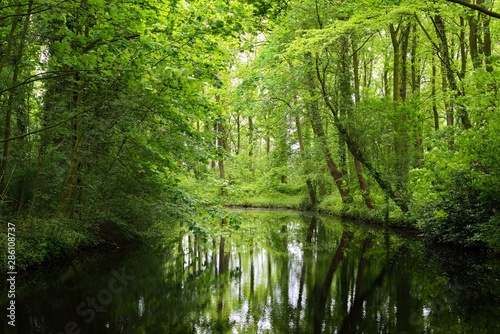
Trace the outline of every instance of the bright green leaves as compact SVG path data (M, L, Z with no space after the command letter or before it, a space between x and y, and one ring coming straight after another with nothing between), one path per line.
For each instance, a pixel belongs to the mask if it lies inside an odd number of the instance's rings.
M7 193L19 206L11 210L21 214L29 205L30 213L43 212L51 215L55 212L73 219L83 219L98 231L101 226L105 238L121 238L112 234L124 233L131 237L135 230L143 231L152 221L170 216L180 220L189 209L189 200L180 194L176 178L186 170L206 163L210 148L210 136L201 136L200 124L212 122L212 116L220 111L206 94L221 86L221 80L233 56L233 50L240 46L240 35L249 30L248 19L252 7L238 1L107 1L99 0L77 1L52 1L41 2L26 25L30 39L25 43L29 51L21 59L27 64L19 74L17 82L36 80L36 85L23 85L10 123L36 130L36 136L26 135L28 145L12 146L13 156L26 157L22 165L35 166L36 171L12 168L7 173L17 180L28 174L37 176L15 184ZM0 32L7 32L8 24L0 25ZM15 30L17 40L21 35L20 24ZM50 178L37 177L50 173Z
M320 184L325 171L318 168L325 153L312 144L311 106L316 104L323 131L327 133L324 146L330 149L330 154L344 163L354 158L342 148L341 127L345 128L353 154L362 154L372 171L373 179L367 177L369 184L378 184L389 194L392 188L409 207L410 215L426 233L441 240L471 245L480 241L474 236L477 227L496 215L498 193L499 147L497 111L499 74L495 69L500 65L495 57L498 21L489 22L481 15L443 1L367 1L315 1L289 2L287 11L275 20L273 30L248 41L248 45L260 45L240 57L228 86L233 96L225 109L231 113L230 122L238 128L239 140L250 138L258 143L236 150L249 155L235 158L233 169L241 170L245 166L252 166L253 176L241 171L235 173L234 180L257 180L273 190L281 182L296 182L302 165L301 181L309 180ZM473 66L470 60L474 36L478 38L480 66ZM461 131L460 122L465 128L465 114L469 115L472 126L469 131ZM301 125L303 150L299 150L297 123ZM470 18L476 18L479 31L473 33ZM225 29L217 20L210 22L212 29ZM384 194L374 189L376 200L380 202ZM352 185L356 176L352 168L348 173ZM260 149L258 157L254 155L254 146ZM327 112L328 103L337 107ZM435 29L439 19L444 27ZM488 51L490 37L492 50Z

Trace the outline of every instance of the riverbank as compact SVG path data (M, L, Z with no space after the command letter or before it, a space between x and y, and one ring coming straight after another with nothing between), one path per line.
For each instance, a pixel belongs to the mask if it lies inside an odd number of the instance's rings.
M133 230L114 222L104 222L97 226L90 224L86 221L47 217L43 218L37 217L11 217L7 223L15 228L9 233L0 233L0 244L6 245L5 250L0 255L0 274L4 274L10 271L14 271L20 273L36 269L47 264L68 261L97 249L102 249L106 251L127 246L167 232L161 232L161 225L144 223L143 230Z
M387 224L392 227L415 231L418 232L415 223L406 218L401 214L396 212L395 207L389 206L377 207L373 209L369 209L355 203L349 206L342 205L341 200L335 196L328 196L316 206L313 208L307 198L300 194L296 195L289 195L276 192L269 194L264 194L256 196L242 197L227 195L229 196L217 196L217 200L224 206L231 207L241 207L269 209L289 209L303 211L311 211L332 216L380 226Z
M100 229L94 228L88 228L89 224L82 221L57 218L34 218L12 217L9 222L16 227L15 232L14 252L15 256L15 268L18 272L22 272L38 268L49 263L57 263L68 261L96 249L102 249L107 250L121 247L144 240L151 236L161 233L158 226L152 226L151 230L140 232L128 230L126 231L110 228L111 223L103 224ZM353 206L347 209L337 202L335 197L328 198L315 208L311 208L301 194L289 195L278 193L273 193L265 195L243 197L235 196L212 196L212 204L219 204L226 207L270 209L287 209L304 212L309 211L378 226L384 226L384 212L380 210L363 210ZM388 219L389 227L406 230L418 231L398 218L393 216ZM0 259L2 265L0 271L4 274L9 271L8 264L8 252L1 252ZM0 236L2 244L8 244L8 235L2 233Z
M345 206L338 195L332 194L323 196L319 204L312 206L305 190L288 185L282 187L281 191L270 189L266 191L257 191L249 186L227 186L225 195L221 195L221 188L214 183L207 182L201 185L193 179L184 181L185 193L192 197L191 206L199 206L195 209L191 208L192 212L206 212L217 206L268 209L289 209L304 212L309 211L380 227L387 227L417 235L424 234L417 222L408 215L404 216L394 204L385 202L380 194L372 194L376 204L374 209L365 208L360 196L355 197L352 205ZM16 226L15 252L16 256L16 269L22 271L65 258L70 259L91 249L122 246L134 242L140 242L148 237L165 233L165 226L162 221L171 221L173 217L160 219L154 224L144 221L129 225L110 222L96 224L83 221L54 218L30 218L16 217L9 221ZM1 270L7 273L8 253L4 251L0 256L2 263ZM7 233L0 234L1 244L7 244ZM202 223L194 227L203 229Z

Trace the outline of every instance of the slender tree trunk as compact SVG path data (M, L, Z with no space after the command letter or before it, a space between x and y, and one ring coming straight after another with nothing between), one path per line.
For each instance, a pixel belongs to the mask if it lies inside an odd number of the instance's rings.
M480 67L481 63L479 56L478 47L478 36L477 21L475 17L471 16L469 18L469 46L470 54L473 66L474 69L478 69Z
M9 153L10 143L9 139L11 134L11 124L12 112L14 101L14 97L15 89L9 96L7 103L7 109L5 115L4 134L4 138L2 160L0 167L0 194L4 194L7 186L4 182L5 177L7 170L7 164L9 157ZM13 82L17 81L18 72L19 70L18 66L15 66L13 76Z
M317 191L316 183L307 176L306 177L306 183L311 203L311 206L314 208L318 204ZM295 117L295 121L300 152L303 157L305 150L304 140L303 137L301 121L300 120L300 116L297 114Z
M311 204L313 208L318 204L317 193L317 188L316 186L311 179L307 179L306 182L310 199L311 200Z
M225 150L224 139L225 129L224 124L220 120L217 124L217 129L218 133L217 140L217 145L219 153L219 158L218 162L220 178L224 180L226 176L225 173L224 156Z
M444 23L440 15L436 15L433 20L436 32L441 42L441 59L443 63L449 87L455 94L455 101L459 96L463 95L459 89L457 84L450 54L448 47L448 42ZM460 119L464 128L464 129L468 129L472 126L469 118L468 113L462 105L455 103L458 112L458 116Z
M400 71L401 67L400 63L401 59L401 55L400 42L398 36L398 30L402 27L399 24L396 29L392 23L389 25L389 29L394 53L393 56L393 101L399 101L401 96L401 91L400 82L401 78Z
M356 173L362 196L366 207L370 209L374 208L372 197L371 199L368 183L364 175L364 168L362 163L357 159L353 157ZM357 52L354 52L353 61L354 87L355 104L359 103L361 99L361 93L359 75L359 60L357 56Z
M319 112L315 106L311 106L310 109L311 115L310 119L312 128L315 135L319 140L328 169L337 187L342 198L343 203L345 204L349 202L347 198L348 195L345 189L344 184L344 176L333 160L331 154L327 145L326 139L320 117Z
M492 43L491 39L490 22L490 17L489 17L484 16L482 24L483 24L484 44L484 53L486 68L487 71L491 73L494 69L492 65L491 59L492 53Z
M209 130L211 127L211 131L213 131L213 133L217 134L218 130L218 123L216 122L209 124L208 125ZM217 161L214 159L212 159L211 162L211 169L214 170L217 168ZM217 147L217 136L215 139L215 142L212 143Z
M241 124L240 117L239 113L236 117L237 135L236 156L237 155L238 155L240 151L241 145Z
M73 130L72 147L70 158L70 165L64 184L64 188L61 200L61 207L62 211L68 218L72 219L74 216L74 211L78 192L79 180L79 173L81 165L81 158L80 149L83 138L82 126L83 118L81 113L72 123ZM72 91L72 95L75 95L71 99L74 103L74 109L78 110L78 109L83 103L83 84L78 75L75 75L76 89Z
M412 23L412 43L410 56L411 58L411 81L412 103L412 108L414 112L418 112L420 101L420 89L421 81L419 61L417 54L418 42L417 23ZM419 113L416 118L414 117L412 122L413 124L414 137L415 161L415 166L422 166L424 159L423 134L423 128L421 122L419 122Z
M411 87L412 93L416 93L420 91L419 69L417 58L418 37L416 24L412 24L412 44L410 58L411 56Z
M305 148L304 143L303 135L302 131L302 127L299 114L295 116L295 121L297 133L298 141L300 150L303 151L304 151Z
M449 126L453 126L454 124L454 118L453 107L449 100L449 97L447 96L448 90L448 83L446 77L446 70L443 65L442 67L441 65L441 69L442 91L444 96L445 96L444 100L444 104L446 113L446 125Z
M383 73L383 78L384 96L388 97L390 94L389 77L388 79L389 70L386 68L384 68ZM387 65L386 63L385 65Z
M370 90L373 74L372 76L373 70L373 59L368 62L366 61L363 62L364 66L363 82L363 86L362 91L363 91L362 95L367 95ZM363 92L367 92L366 94Z
M398 173L397 191L403 196L406 196L407 190L407 184L409 176L409 145L410 139L409 137L407 107L406 103L407 97L407 84L408 80L407 61L408 48L409 44L410 24L405 27L400 23L397 28L390 24L390 34L394 53L393 64L394 68L393 83L393 97L394 109L397 116L394 126L395 134L394 138L395 162L395 169Z
M361 92L360 81L359 68L360 60L359 62L358 52L356 52L356 50L353 50L352 62L353 62L354 89L355 103L359 103L361 99ZM365 78L364 83L366 86L366 74L365 72ZM354 45L353 48L354 49Z
M226 132L222 116L219 116L217 123L217 144L218 158L219 176L221 180L226 180L225 163L225 159L224 157L226 153L227 148L226 141ZM223 196L227 195L227 190L225 185L223 184L221 188L221 195ZM216 102L220 104L220 97L218 94L216 97ZM221 241L222 243L222 238Z
M0 74L1 74L6 64L12 50L14 35L20 16L22 6L18 6L15 15L12 16L12 22L10 30L6 40L4 52L2 57L0 60Z
M345 34L340 37L340 60L339 73L337 74L338 82L339 99L338 103L339 107L339 118L342 122L346 122L352 113L353 107L351 77L351 71L349 49L349 41L348 36ZM346 139L343 134L339 132L338 137L339 166L341 174L343 175L343 186L347 197L346 199L348 203L352 202L352 197L349 191L350 190L349 179L349 174L347 166L347 152Z
M402 33L401 54L401 90L400 97L401 95L401 100L404 104L407 100L408 87L407 89L408 82L408 68L407 66L409 41L410 29L411 27L409 23L407 27ZM407 117L404 114L403 117Z
M435 57L433 54L432 59L432 68L431 85L432 105L434 124L434 128L436 131L439 130L439 117L437 105L436 88L436 83L437 69L435 63Z
M465 21L463 17L460 17L460 33L459 37L460 43L460 49L461 69L459 75L460 79L464 79L465 77L467 65L467 55L465 37Z
M254 142L253 135L254 129L253 125L253 121L252 116L249 116L248 119L248 137L249 153L248 153L250 157L253 156L253 140Z
M7 165L9 157L10 142L12 117L12 111L14 108L14 101L16 97L16 90L15 88L10 91L5 112L4 137L2 160L0 166L0 194L5 194L5 189L4 178L7 171ZM24 19L23 29L20 38L19 47L15 50L13 76L11 86L17 86L21 62L23 56L29 25L33 0L29 0L27 14ZM7 38L7 45L2 58L0 61L0 75L4 67L11 52L14 41L14 33L19 20L20 11L22 6L18 6L18 8L12 22L11 29Z

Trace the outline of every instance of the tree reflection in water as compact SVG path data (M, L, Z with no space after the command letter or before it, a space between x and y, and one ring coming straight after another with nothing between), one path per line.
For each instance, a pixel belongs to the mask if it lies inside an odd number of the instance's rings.
M78 276L72 268L60 273L59 277L38 275L36 289L20 284L18 299L19 333L40 333L61 332L68 321L76 321L84 333L383 333L499 333L499 263L428 245L375 228L340 222L330 218L286 212L266 212L244 211L242 228L236 231L229 229L208 241L192 235L183 235L174 247L158 250L133 249L110 256L79 264ZM138 277L91 323L85 323L74 311L81 300L106 286L110 269L121 267Z

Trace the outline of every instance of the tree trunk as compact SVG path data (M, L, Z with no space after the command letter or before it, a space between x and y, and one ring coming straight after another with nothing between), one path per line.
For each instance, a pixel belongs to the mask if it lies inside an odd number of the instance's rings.
M316 185L314 184L312 180L308 179L307 178L306 182L308 190L309 195L311 202L312 207L314 207L318 204L317 193Z
M237 135L237 142L235 154L238 155L240 151L241 145L241 124L240 117L239 113L236 117Z
M70 166L65 181L64 189L61 200L61 207L62 211L68 218L72 219L74 216L74 212L78 195L79 181L80 181L79 174L82 159L80 149L82 143L83 137L82 125L83 119L82 114L78 114L80 115L72 122L73 126L73 130L72 149L70 157ZM71 98L72 102L74 98L74 109L77 110L83 103L83 84L78 75L75 75L76 89L71 92L75 97Z
M351 80L350 70L351 72L349 49L349 40L346 34L345 34L340 37L340 57L339 72L337 76L338 80L339 102L338 100L339 110L339 118L342 122L346 122L349 117L352 113L353 108ZM349 191L349 174L347 166L347 153L346 140L343 134L339 132L338 137L338 141L339 163L340 171L343 176L344 191L346 192L348 202L352 202L352 197Z
M332 158L328 147L327 146L326 138L324 134L323 126L320 119L319 110L317 110L317 106L310 106L311 115L310 119L314 134L319 139L323 154L329 171L338 189L344 204L349 203L347 190L345 190L344 179L344 175L339 169Z
M217 134L218 130L218 123L216 122L213 123L208 125L208 128L212 130L209 131L213 131L213 133ZM214 159L212 159L211 162L211 169L214 170L217 168L217 161ZM217 147L217 136L215 139L215 142L211 142Z
M420 89L421 81L419 61L417 56L418 42L417 26L414 22L412 25L412 44L410 56L411 58L411 81L412 103L412 108L414 112L418 112L418 107L420 103ZM416 121L413 117L414 144L415 154L414 164L417 166L422 166L424 159L423 136L423 130L421 122ZM416 119L419 120L419 113Z
M325 79L321 74L318 62L316 62L316 71L317 77L320 83L321 92L325 103L327 107L332 113L334 120L334 124L339 132L343 133L346 140L347 146L352 155L362 163L370 172L382 190L386 193L388 197L392 199L404 214L408 212L408 205L404 199L397 195L393 190L389 182L383 178L379 171L365 158L363 153L357 143L350 136L347 130L339 120L337 110L331 102L327 93Z
M473 66L474 69L478 69L480 67L481 63L479 56L478 47L478 37L477 22L475 17L471 16L469 18L469 46L470 54Z
M4 53L1 59L0 60L0 76L6 64L11 52L13 44L13 41L15 30L19 21L21 9L23 7L19 5L16 11L15 15L12 16L12 22L10 30L4 45L6 44ZM30 1L30 7L31 5L32 1L31 3Z
M465 33L465 21L463 17L460 17L460 33L459 37L460 43L460 49L461 69L459 75L460 79L464 79L465 77L467 65L467 54L466 50Z
M357 177L363 199L365 204L368 209L373 209L373 201L371 198L368 183L363 173L364 169L362 164L359 160L354 157L354 163ZM361 93L359 75L359 60L357 56L357 52L354 52L353 61L354 87L354 91L355 103L359 103L361 99Z
M412 37L411 60L411 85L412 93L420 93L420 83L421 85L420 75L419 71L420 71L419 63L417 58L418 40L417 28L416 24L412 24Z
M226 153L227 147L226 140L226 134L223 117L219 115L219 119L217 121L217 146L218 158L219 176L221 180L226 180L225 164L224 157ZM221 188L221 195L226 197L227 193L227 189L224 183ZM220 96L216 94L216 102L220 104Z
M367 180L364 176L364 168L362 163L358 159L354 158L354 161L358 180L364 202L367 208L372 209L374 208L373 201L370 195L370 192Z
M254 132L253 125L253 121L252 116L249 116L248 119L248 136L249 152L249 156L253 156L253 130Z
M303 151L305 149L303 136L301 123L299 115L296 115L295 120L296 127L298 140L300 150Z
M306 176L306 183L311 203L311 205L314 209L318 203L317 193L317 189L316 185L311 179ZM302 127L299 114L295 116L295 121L299 146L300 151L302 156L304 155L305 148L302 130Z
M224 125L220 119L217 124L217 129L218 133L217 138L217 143L219 159L218 162L220 178L225 179L224 157L225 148L224 141L224 137L225 129Z
M311 100L308 107L311 116L309 117L314 134L319 140L326 163L329 171L338 189L344 204L349 203L348 194L345 185L344 174L339 169L333 160L327 144L325 134L321 120L316 93L316 84L313 73L312 71L308 71L307 74L308 87ZM308 66L312 66L312 57L309 52L306 56L306 63ZM338 113L334 116L338 118Z
M456 81L451 58L450 53L448 47L448 42L444 23L440 15L436 15L433 20L436 32L441 42L441 58L445 71L449 87L455 94L455 100L463 94L459 89ZM463 125L464 129L468 129L472 126L469 118L468 113L462 105L456 103L455 106L457 107L458 115Z
M407 184L409 176L409 144L410 140L408 130L408 119L406 102L407 98L407 85L408 79L407 62L408 44L409 46L410 23L404 29L401 22L396 29L392 23L390 26L390 32L394 55L393 64L394 68L393 83L393 97L394 109L397 116L394 126L395 135L394 137L395 163L395 169L398 173L397 191L404 196L406 196L407 190Z
M432 59L432 67L431 86L432 106L434 123L434 127L436 131L439 130L439 116L437 107L436 88L436 83L437 69L435 63L435 57L433 54Z
M491 34L490 27L490 18L488 17L484 17L482 22L483 26L483 30L484 38L483 42L484 44L484 55L485 59L486 69L489 73L493 72L494 69L491 62L492 48Z
M17 88L13 88L9 93L5 115L2 161L0 165L0 194L4 194L6 185L4 183L4 178L7 171L7 164L9 157L10 142L12 117L12 111L14 107L14 101L16 97ZM24 23L22 33L21 32L19 47L15 51L13 75L11 86L13 87L17 85L21 62L23 56L32 8L33 0L30 0L28 4L27 14L24 19ZM0 75L4 67L11 52L14 41L14 33L19 20L20 11L22 6L18 6L18 8L12 22L11 29L7 38L7 44L5 52L0 62Z
M401 76L400 75L400 70L401 66L400 63L401 57L400 42L398 36L398 31L400 28L400 24L396 29L392 23L389 25L389 29L393 48L394 55L393 53L393 101L399 101L401 96L400 83Z

